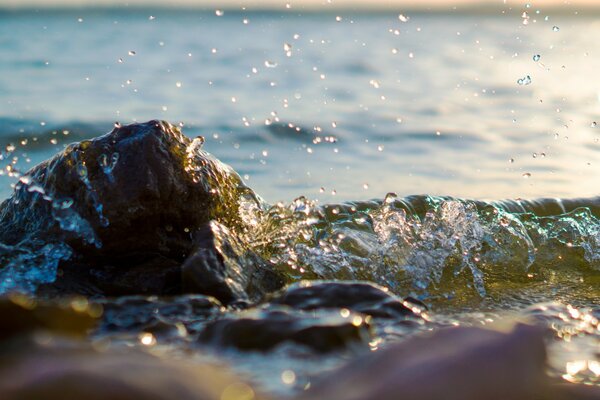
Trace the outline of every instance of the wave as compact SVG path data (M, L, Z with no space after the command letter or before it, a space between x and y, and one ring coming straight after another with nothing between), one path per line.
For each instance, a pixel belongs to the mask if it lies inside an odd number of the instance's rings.
M568 200L552 199L487 202L425 195L400 198L391 192L384 199L323 205L302 196L289 203L266 204L243 184L235 172L202 150L203 138L189 140L175 127L165 122L153 121L115 129L111 135L119 133L125 155L112 150L108 142L118 137L109 135L68 147L61 155L18 177L14 197L3 203L0 213L7 240L2 247L1 293L13 290L35 291L38 285L56 280L57 265L74 255L69 245L76 239L100 249L103 245L98 232L123 215L122 207L144 208L144 197L131 197L137 204L123 204L125 198L108 194L125 188L117 188L114 173L123 178L120 184L146 190L145 174L131 181L149 155L158 157L157 168L166 173L168 161L181 175L173 175L173 188L189 182L197 190L200 201L208 194L215 203L210 215L235 237L216 244L218 253L228 254L232 243L242 242L250 251L240 253L239 265L254 264L256 260L264 260L289 283L305 279L336 280L362 280L374 282L402 296L409 294L419 299L482 298L515 285L534 286L544 282L567 282L596 278L600 272L600 197ZM170 140L178 147L140 152L129 144L131 132L163 144ZM193 219L198 215L178 215L208 206L194 203L175 208L160 218L177 219ZM177 250L177 260L188 257L181 251L190 251L188 234L182 234L185 245ZM66 192L55 193L52 188L69 187ZM185 169L180 164L181 152L185 152ZM171 152L172 158L165 158L165 152Z

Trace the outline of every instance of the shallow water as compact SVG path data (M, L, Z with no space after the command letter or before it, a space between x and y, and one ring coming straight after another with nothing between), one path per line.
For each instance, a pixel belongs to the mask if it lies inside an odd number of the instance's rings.
M552 197L589 197L597 195L600 127L595 127L600 89L593 82L600 64L598 38L600 27L595 16L535 13L524 25L521 12L489 15L415 14L405 23L395 14L321 14L273 13L144 11L110 10L0 13L0 140L5 146L0 194L8 196L22 171L62 149L64 144L109 131L113 124L160 118L182 123L184 134L205 136L204 148L234 167L271 206L261 210L248 206L242 217L255 229L240 235L254 250L286 274L289 284L302 279L370 280L401 297L410 296L427 304L426 319L374 320L370 340L324 356L301 346L285 344L268 353L215 350L196 341L208 321L239 312L185 296L166 299L136 297L105 300L105 321L92 340L147 348L168 357L223 358L272 393L303 389L313 380L359 353L376 350L412 334L449 325L494 325L522 319L536 320L549 325L551 374L570 381L597 383L600 375L598 348L600 340L599 316L600 221L587 207L548 217L502 209L501 203L487 205L435 196L446 195L477 199ZM71 249L60 241L2 248L2 292L15 287L33 291L38 284L55 279L57 264L71 256ZM95 236L65 208L57 208L56 219L65 230L77 230L92 244ZM404 196L424 192L422 211L414 211ZM316 316L326 321L340 317L324 313Z

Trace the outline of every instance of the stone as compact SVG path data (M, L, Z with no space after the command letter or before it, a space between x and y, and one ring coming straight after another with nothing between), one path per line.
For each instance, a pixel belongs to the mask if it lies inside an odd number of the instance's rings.
M420 311L427 309L423 304L413 299L402 300L383 288L369 282L343 281L302 281L291 285L273 296L270 300L270 304L284 305L303 310L309 310L333 308L338 309L344 308L354 312L365 314L378 318L384 318L399 319L410 316L419 317Z
M35 255L49 253L39 272L28 273L29 266L15 265L5 272L10 278L19 274L30 280L24 289L43 284L37 292L50 297L73 293L95 296L115 296L133 294L173 295L184 292L213 295L225 303L260 299L264 295L263 290L275 290L283 285L268 263L248 251L235 237L248 229L240 213L240 206L261 207L263 202L244 184L237 173L202 149L203 138L189 139L178 128L164 121L150 121L117 127L106 135L67 146L61 153L34 167L20 178L13 195L0 205L0 241L4 255L10 259L12 253L24 254L30 259ZM62 246L60 253L43 250L49 245Z
M371 337L369 318L355 313L350 313L344 317L338 312L328 311L322 311L318 313L306 313L286 308L275 309L247 311L209 322L200 334L199 339L201 343L219 347L233 347L243 351L268 351L285 342L290 342L298 345L302 345L317 352L324 353L342 349L352 345L364 344Z
M274 291L282 287L284 282L264 260L246 248L243 243L224 226L214 221L212 221L195 232L195 249L182 265L182 276L183 292L200 293L214 296L226 304L236 303L241 306L248 301L255 302L262 300L266 294Z

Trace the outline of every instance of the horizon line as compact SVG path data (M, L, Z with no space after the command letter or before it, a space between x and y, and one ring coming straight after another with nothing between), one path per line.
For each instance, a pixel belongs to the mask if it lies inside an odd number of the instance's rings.
M407 13L428 13L487 14L498 12L505 14L519 14L526 11L525 7L514 7L508 4L492 4L482 1L474 3L454 5L430 4L424 3L401 6L388 3L370 4L359 3L345 5L333 4L326 6L315 4L304 4L290 8L278 7L274 4L267 2L240 7L233 4L226 4L216 7L210 4L193 4L177 3L169 5L157 3L145 4L57 4L51 5L47 3L41 4L0 4L0 12L97 11L123 10L138 11L184 11L213 12L217 9L234 14L253 12L270 12L284 14L294 14L299 12L314 13L326 13L345 12L370 13L398 12ZM567 8L564 4L554 4L545 6L540 14L546 14L580 15L585 12L600 13L600 2L595 4L569 4ZM536 12L532 9L530 13Z

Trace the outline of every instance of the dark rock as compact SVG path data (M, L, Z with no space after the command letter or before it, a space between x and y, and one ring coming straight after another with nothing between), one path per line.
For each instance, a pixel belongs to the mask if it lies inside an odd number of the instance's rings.
M65 298L60 301L51 302L43 301L19 294L14 294L10 296L0 299L0 342L14 338L23 339L36 332L41 331L77 337L85 337L96 324L102 312L102 307L88 302L85 298Z
M420 309L425 309L424 305L415 303L413 299L409 301L400 299L377 285L367 282L343 281L302 281L289 286L270 300L271 304L287 305L296 309L309 310L329 308L344 308L356 312L380 318L391 318L396 319L408 316L418 316Z
M12 197L0 204L0 242L7 248L37 254L45 243L67 244L69 251L62 256L57 281L45 278L39 292L48 296L77 293L95 296L135 294L177 294L183 291L214 295L224 302L243 301L262 297L265 290L274 290L282 286L269 264L247 251L233 238L248 229L239 214L242 202L258 208L262 205L257 196L244 185L237 173L202 149L203 138L189 139L175 127L164 121L151 121L116 128L104 136L69 145L63 152L33 168L21 178ZM191 257L186 263L182 274L181 264L192 253ZM23 243L32 243L24 249Z
M201 149L201 140L192 141L181 133L177 128L164 121L151 121L117 128L104 136L69 145L63 152L31 169L22 180L14 194L0 206L0 241L9 245L21 242L25 238L48 240L62 238L79 253L114 259L119 255L126 255L130 259L137 254L144 258L147 253L157 253L181 260L191 249L190 233L212 219L242 229L238 211L240 195L254 196L234 171ZM40 194L38 188L46 194Z
M173 297L137 296L125 296L115 299L102 300L98 302L104 307L104 311L101 324L98 330L99 333L129 332L136 334L140 332L161 333L176 333L183 328L187 331L198 331L203 323L220 315L225 310L220 302L212 297L200 295L186 295Z
M358 344L367 340L370 336L370 325L367 317L351 313L344 318L337 312L327 312L323 311L318 314L309 314L285 308L280 309L255 310L209 322L199 336L200 342L223 347L234 347L240 350L246 350L267 351L284 342L290 342L306 346L318 352L327 352L341 349L352 344Z
M266 293L272 292L282 287L284 282L265 261L249 250L224 226L212 220L196 232L195 237L196 248L183 264L182 269L182 276L183 290L187 292L208 294L215 297L227 304L248 300L257 301L263 298Z

